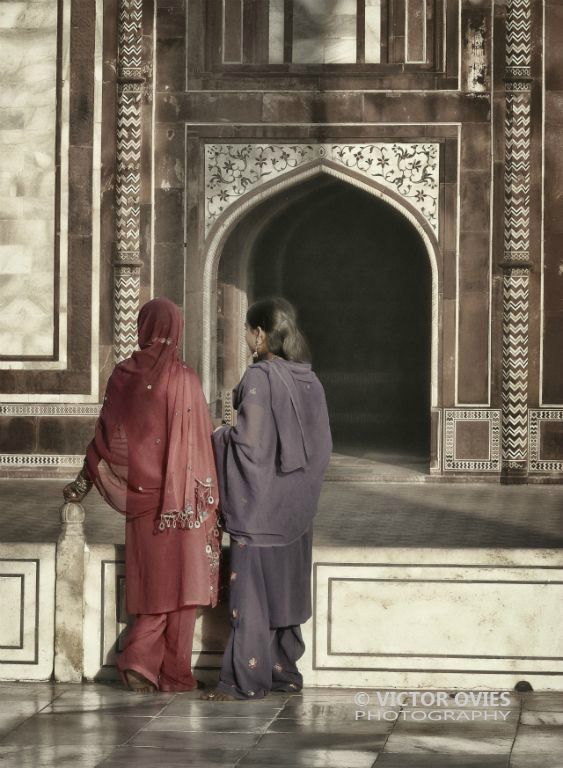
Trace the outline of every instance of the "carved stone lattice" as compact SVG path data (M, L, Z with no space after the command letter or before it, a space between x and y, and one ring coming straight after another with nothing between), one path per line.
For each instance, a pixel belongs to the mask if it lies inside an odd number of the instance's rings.
M506 72L505 169L503 316L503 365L502 405L503 421L502 448L502 468L505 473L524 473L527 467L528 453L527 383L528 377L528 325L530 201L530 107L531 13L530 0L507 0Z
M145 75L142 65L142 0L120 0L119 18L117 144L116 197L116 241L114 267L114 355L116 363L131 355L137 344L136 321L139 303L141 261L140 256L140 202L141 107L144 89Z
M409 202L427 221L437 237L439 228L438 208L439 188L439 145L434 143L304 144L214 144L206 144L205 153L206 208L205 213L205 226L207 234L219 217L242 196L260 186L306 164L329 162L337 166L342 166L387 188Z

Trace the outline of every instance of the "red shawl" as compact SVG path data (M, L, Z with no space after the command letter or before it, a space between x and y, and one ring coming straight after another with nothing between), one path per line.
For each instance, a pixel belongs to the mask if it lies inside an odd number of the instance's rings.
M166 298L158 298L145 303L138 316L138 337L140 350L116 366L108 382L103 405L96 427L94 438L88 447L86 456L88 472L103 497L110 505L131 519L153 514L159 529L199 527L209 517L206 528L215 524L218 501L217 479L211 440L212 426L197 374L177 358L183 331L183 317L177 306Z

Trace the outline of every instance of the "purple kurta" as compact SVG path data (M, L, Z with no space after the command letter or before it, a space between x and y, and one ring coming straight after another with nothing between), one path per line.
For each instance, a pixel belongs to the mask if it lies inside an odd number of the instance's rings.
M217 430L214 434L222 510L226 529L231 535L230 621L232 629L224 656L219 687L238 698L261 698L271 690L300 690L303 681L296 664L304 650L300 627L311 615L312 523L332 445L324 389L308 364L298 364L276 358L249 367L234 393L234 405L238 412L237 425Z
M237 411L237 425L217 430L213 435L221 490L220 498L227 531L237 540L256 546L284 546L298 539L310 526L316 511L322 483L332 448L326 401L322 386L308 363L295 363L276 358L251 365L234 391L233 404Z

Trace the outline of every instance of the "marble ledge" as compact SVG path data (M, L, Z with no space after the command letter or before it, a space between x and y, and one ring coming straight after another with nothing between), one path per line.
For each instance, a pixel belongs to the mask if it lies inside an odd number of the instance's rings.
M353 563L357 565L373 565L377 563L393 565L401 562L416 565L451 565L492 567L507 566L536 568L541 567L563 567L563 549L527 549L469 548L397 547L355 547L315 546L315 561L316 565Z
M0 404L7 404L11 405L20 404L55 404L59 405L70 404L97 404L99 401L99 395L95 394L59 394L55 393L41 394L8 394L0 392Z

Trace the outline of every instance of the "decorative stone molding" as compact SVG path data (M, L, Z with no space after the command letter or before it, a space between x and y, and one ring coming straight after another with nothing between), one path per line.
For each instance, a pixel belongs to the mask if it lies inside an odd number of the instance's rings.
M146 85L147 71L142 65L142 0L120 0L118 32L119 37L118 58L117 148L116 189L116 233L114 271L114 355L116 363L131 355L137 344L136 321L139 303L141 262L140 257L140 198L141 120L141 107Z
M19 403L9 404L4 403L0 405L0 416L87 416L98 417L101 408L101 404L86 405L60 404L23 404Z
M500 472L501 464L501 411L494 409L444 409L444 470L471 472ZM487 421L489 425L489 458L457 458L456 453L456 424L461 421Z
M530 409L529 414L529 471L542 472L563 472L563 461L559 459L542 458L541 454L541 426L542 422L563 422L563 409Z
M80 468L84 461L84 455L40 454L0 454L0 467L76 467Z
M528 455L527 384L528 374L528 328L530 197L530 122L531 0L507 0L505 85L506 89L504 210L503 315L502 409L503 413L502 448L502 473L517 475L526 474Z
M439 190L439 143L395 143L346 144L205 144L205 184L206 188L205 229L207 235L221 215L242 196L262 185L305 165L327 162L344 167L382 185L401 196L426 219L437 237L439 230L438 204Z

